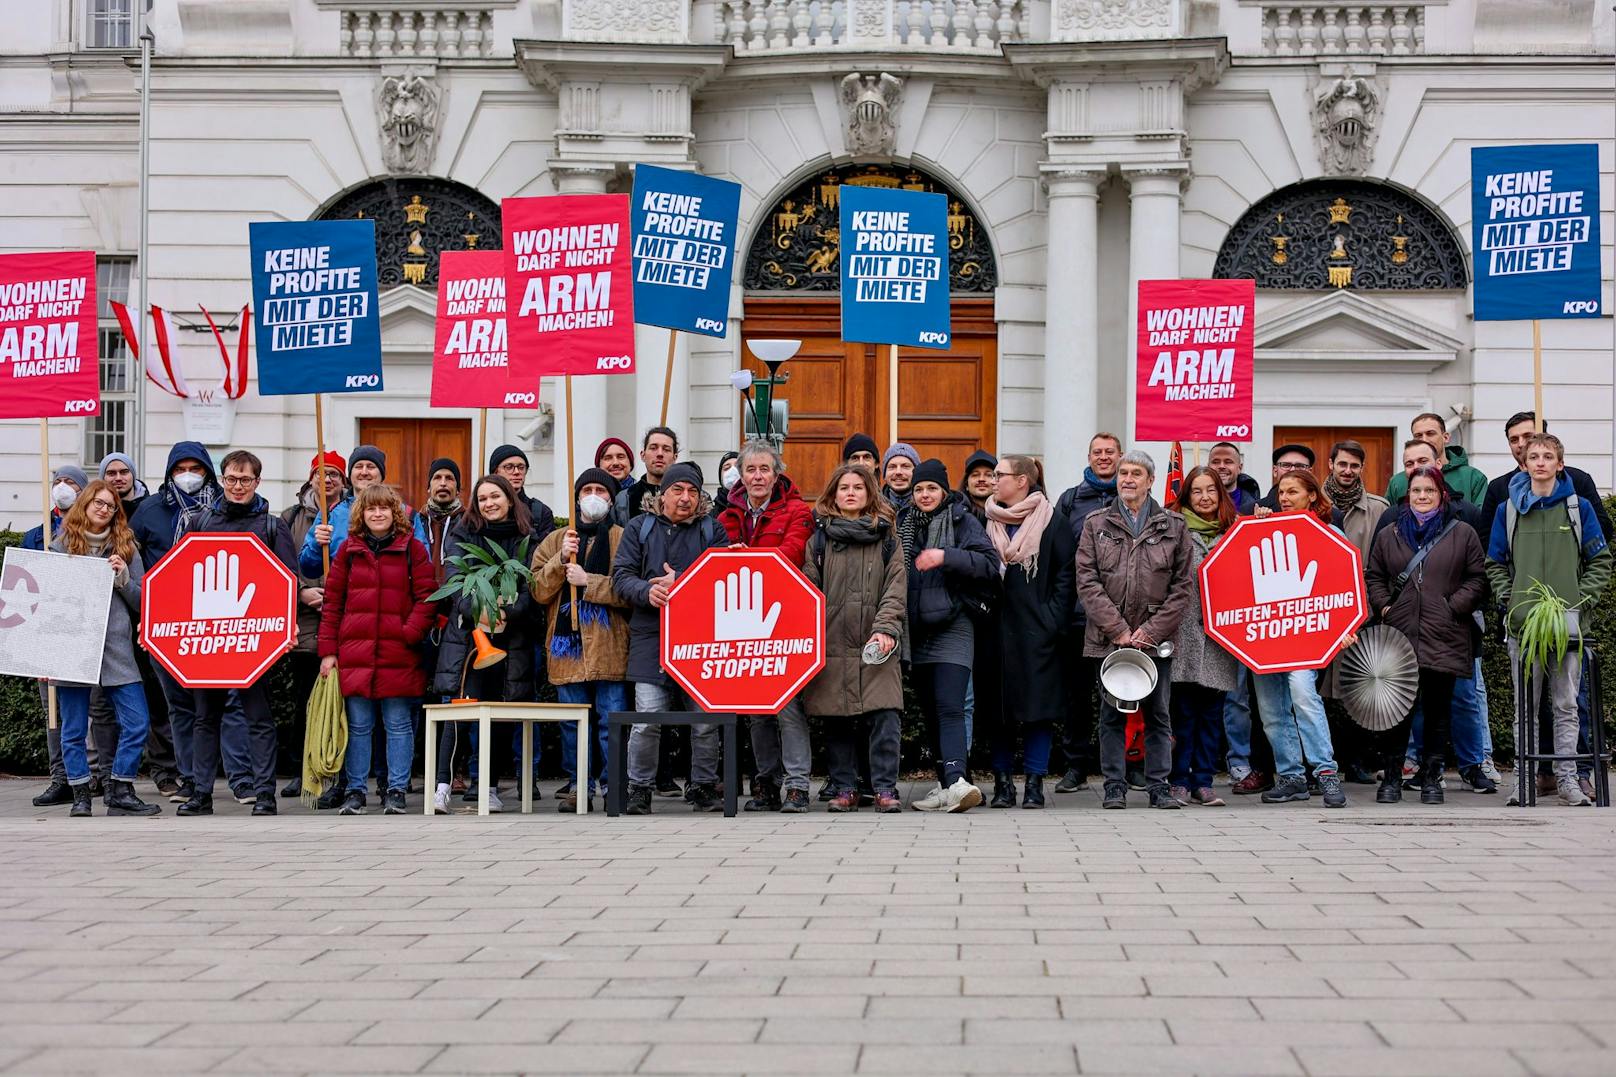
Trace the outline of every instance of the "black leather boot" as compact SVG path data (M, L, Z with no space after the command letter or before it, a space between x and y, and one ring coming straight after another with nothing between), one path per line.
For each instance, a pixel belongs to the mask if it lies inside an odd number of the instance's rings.
M1382 775L1376 795L1377 803L1387 804L1400 803L1403 789L1402 769L1403 757L1401 751L1389 754L1383 762Z
M1017 801L1016 793L1011 774L1004 772L994 772L994 791L990 803L991 808L1011 808L1015 806Z
M1043 789L1044 775L1027 775L1025 782L1022 804L1022 809L1039 809L1045 807L1045 797Z
M107 784L105 796L106 814L116 816L153 816L161 813L160 805L144 803L135 793L132 783L111 778Z
M184 817L203 816L210 816L214 814L213 797L211 793L205 793L198 791L193 791L193 795L176 809L176 815Z
M1432 805L1444 803L1445 797L1443 782L1445 769L1444 760L1440 757L1426 757L1423 762L1420 774L1420 799L1422 804Z
M32 804L37 807L54 806L71 803L73 799L72 788L65 779L53 779L46 789L32 799Z
M82 783L71 786L72 801L70 811L70 817L89 817L93 815L91 787L89 783Z

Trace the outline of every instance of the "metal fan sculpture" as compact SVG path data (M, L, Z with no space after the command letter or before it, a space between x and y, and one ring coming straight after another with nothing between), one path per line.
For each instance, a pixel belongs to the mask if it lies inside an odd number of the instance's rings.
M1361 727L1370 731L1383 731L1394 727L1408 715L1417 693L1418 673L1415 653L1407 637L1394 627L1382 624L1360 630L1356 644L1343 651L1338 659L1338 689L1349 716Z

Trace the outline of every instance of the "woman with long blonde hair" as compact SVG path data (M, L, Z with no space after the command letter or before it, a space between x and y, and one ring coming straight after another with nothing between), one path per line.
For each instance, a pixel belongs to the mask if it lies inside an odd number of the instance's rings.
M133 785L149 731L149 714L135 654L134 627L139 617L143 564L119 494L103 479L89 483L67 514L51 549L68 555L104 558L114 573L99 679L95 685L55 681L60 712L63 760L73 797L70 816L91 816L90 770L86 751L91 693L98 688L115 712L119 733L110 779L104 792L107 815L149 816L161 813L159 805L143 803L134 793Z

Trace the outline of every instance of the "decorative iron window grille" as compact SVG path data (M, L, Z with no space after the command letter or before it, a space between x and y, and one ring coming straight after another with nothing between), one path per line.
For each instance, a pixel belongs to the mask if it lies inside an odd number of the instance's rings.
M885 164L864 164L831 168L813 176L794 189L766 215L749 248L743 282L745 289L761 292L840 292L839 191L842 184L888 187L947 194L948 198L950 293L991 293L997 284L996 264L986 231L962 200L942 184L912 168Z
M1212 276L1219 278L1254 278L1259 289L1394 291L1464 289L1469 278L1462 248L1445 220L1420 200L1397 188L1372 182L1330 179L1303 182L1277 191L1252 206L1230 230L1217 256Z
M501 218L498 204L472 188L445 179L393 177L374 181L345 194L317 216L318 220L367 219L375 221L379 288L384 290L407 283L429 289L437 287L439 252L500 249L502 245Z
M85 12L87 37L86 42L88 47L98 49L132 49L135 45L135 25L134 0L89 0Z

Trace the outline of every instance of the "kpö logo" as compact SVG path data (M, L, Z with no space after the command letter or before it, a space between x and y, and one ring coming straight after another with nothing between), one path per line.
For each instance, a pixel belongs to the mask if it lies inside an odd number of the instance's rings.
M703 317L699 317L694 320L694 328L698 331L703 331L722 332L724 329L724 322L717 320Z
M355 374L346 376L345 388L379 388L381 383L379 374Z
M1250 434L1249 424L1224 424L1217 428L1215 436L1221 438L1249 438Z
M504 405L509 406L531 406L536 404L536 393L529 391L512 391L505 394Z
M1563 308L1563 314L1569 315L1582 314L1598 314L1600 305L1598 299L1593 300L1573 301L1565 301Z
M597 371L625 370L632 370L634 360L632 355L623 355L619 356L611 356L597 357Z
M93 399L67 400L64 405L64 411L68 414L83 413L87 414L94 413L97 409L97 401Z
M949 334L945 332L925 331L921 331L918 335L917 342L921 344L932 343L947 344L949 340Z

